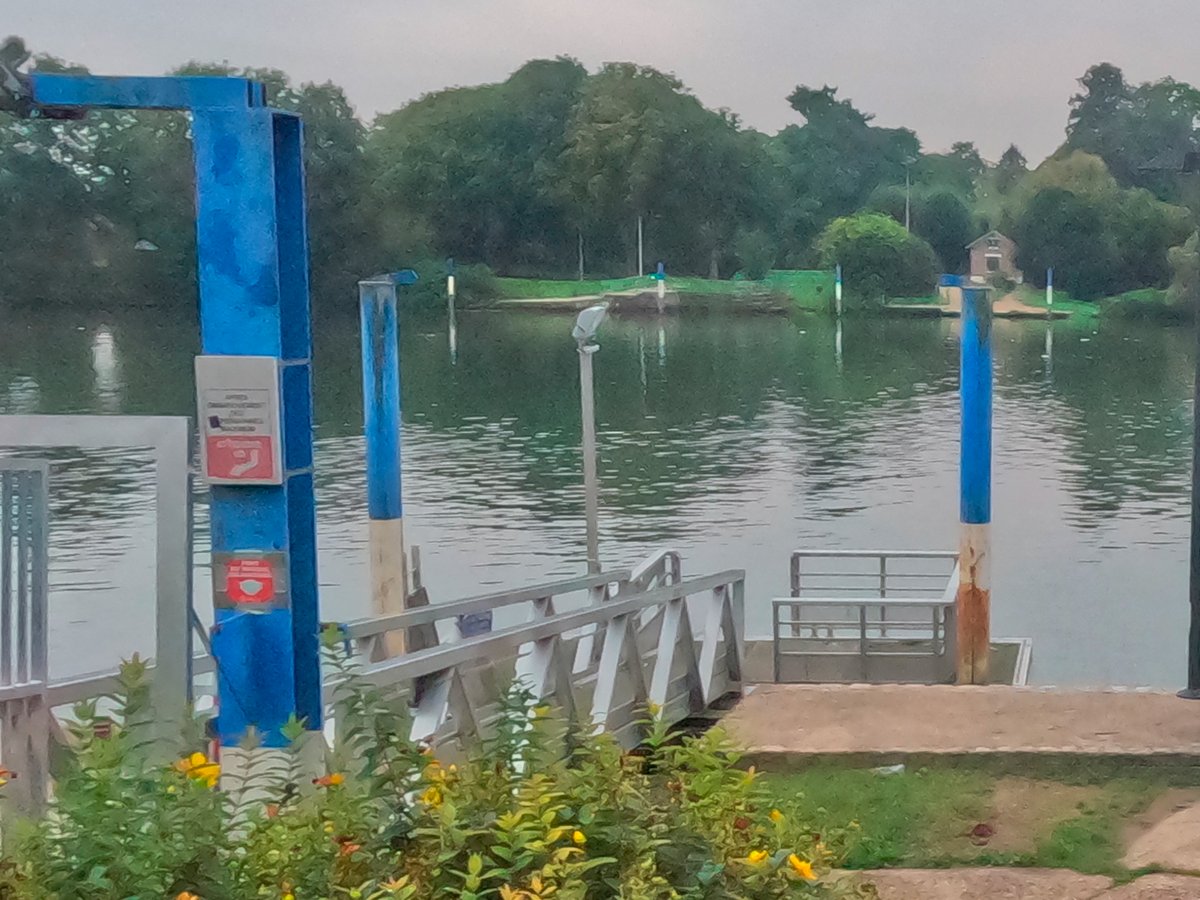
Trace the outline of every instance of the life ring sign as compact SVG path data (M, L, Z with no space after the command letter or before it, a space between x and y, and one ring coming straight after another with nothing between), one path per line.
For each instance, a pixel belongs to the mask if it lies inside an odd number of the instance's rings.
M280 413L280 380L278 360L272 357L202 355L195 358L198 401L198 419L201 435L200 446L203 478L209 484L232 485L278 485L283 483L282 435Z
M265 612L288 607L289 601L286 554L277 552L241 552L214 555L214 602L217 608L235 608L247 612Z

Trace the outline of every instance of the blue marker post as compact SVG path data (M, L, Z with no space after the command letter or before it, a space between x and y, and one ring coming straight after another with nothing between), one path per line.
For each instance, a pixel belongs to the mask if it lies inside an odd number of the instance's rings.
M457 336L456 313L456 287L455 264L454 259L451 257L446 259L447 277L446 281L448 304L448 335L451 364L455 365L457 361Z
M992 311L988 288L963 287L961 350L961 389L960 508L960 579L956 600L957 630L957 681L961 684L982 684L987 682L990 646L990 559L992 388Z
M404 611L408 590L408 578L403 526L401 453L401 416L397 284L410 285L417 281L417 274L410 269L382 275L359 282L363 375L364 417L369 525L369 550L372 608L376 616L393 615ZM386 635L386 651L393 656L405 653L404 631L393 631Z
M205 416L201 428L222 431L222 419L243 417L247 437L211 436L215 443L207 449L205 474L212 486L210 508L216 614L211 647L216 658L220 707L215 728L223 746L237 746L253 728L265 748L287 746L281 729L294 714L311 730L320 730L323 712L319 650L311 391L311 345L306 221L301 122L297 115L268 107L263 85L236 77L107 77L37 73L9 78L4 87L28 114L77 119L88 109L173 109L190 111L195 161L200 320L204 370L219 376L215 390L202 390L201 405L230 414ZM160 675L166 668L191 670L190 633L180 638L184 660L158 660ZM253 369L257 378L248 394L237 380ZM185 710L157 709L157 716L168 723ZM235 413L229 397L243 397Z
M841 320L843 304L843 279L842 266L838 264L835 270L835 311L837 319Z

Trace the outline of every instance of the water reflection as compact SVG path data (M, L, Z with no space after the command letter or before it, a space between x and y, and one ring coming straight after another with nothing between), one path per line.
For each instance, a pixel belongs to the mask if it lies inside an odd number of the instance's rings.
M786 553L797 546L954 547L957 527L957 324L943 321L675 317L613 319L605 324L595 365L602 480L601 538L607 559L630 561L663 542L681 548L692 570L747 567L751 632L768 632L767 598L786 592ZM1184 331L1158 328L1082 329L1074 323L1000 322L996 323L995 631L1035 639L1035 677L1043 682L1176 684L1183 673L1192 342ZM577 369L569 317L466 311L454 322L405 320L401 337L407 531L421 546L426 581L437 598L580 572L584 554ZM86 669L152 643L147 607L153 522L149 460L110 453L55 454L55 666ZM6 412L103 412L191 415L196 325L137 310L95 317L8 312L0 336L0 409ZM331 618L366 613L359 349L357 321L350 315L316 323L317 480L324 612ZM202 548L206 518L200 505L198 531Z

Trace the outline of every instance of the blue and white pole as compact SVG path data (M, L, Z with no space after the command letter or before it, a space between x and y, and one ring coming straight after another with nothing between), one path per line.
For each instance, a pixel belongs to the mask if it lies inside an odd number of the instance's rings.
M1052 266L1047 269L1046 288L1046 294L1047 314L1050 318L1053 308L1054 294L1054 287L1053 282L1054 270Z
M446 260L447 274L446 282L448 303L448 335L450 355L452 365L457 363L457 336L456 313L456 286L455 265L453 257Z
M836 317L840 320L842 315L843 299L843 279L842 266L838 264L835 270L835 305Z
M654 278L655 277L657 284L657 299L661 311L665 298L665 263L659 260Z
M397 285L412 285L418 278L411 269L396 273L381 275L359 282L362 347L365 443L369 525L368 535L372 608L375 616L393 615L403 611L408 590L408 580L403 523L401 454L401 416ZM388 633L385 647L390 656L406 651L403 630Z
M960 579L956 600L957 628L957 681L961 684L982 684L987 682L990 646L990 555L992 398L992 311L988 288L963 287L961 344L960 553Z

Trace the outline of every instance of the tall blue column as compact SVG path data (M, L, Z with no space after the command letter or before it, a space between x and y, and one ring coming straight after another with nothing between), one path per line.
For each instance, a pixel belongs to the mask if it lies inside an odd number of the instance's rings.
M959 683L980 684L987 682L990 645L990 552L992 401L992 310L988 288L963 287L961 344L960 549L960 580L956 600L957 628L957 679Z
M285 744L280 728L294 712L312 729L320 728L322 716L320 680L312 442L311 345L300 121L291 115L263 108L195 110L193 121L197 190L197 221L202 347L205 354L271 356L279 359L284 458L282 486L213 486L210 497L213 553L242 551L285 552L291 601L283 608L253 614L235 609L218 610L213 638L221 702L217 728L223 744L237 744L252 725L268 747Z
M34 110L69 119L91 108L191 110L196 175L198 264L203 352L210 355L273 357L278 363L284 473L282 484L212 486L211 525L213 553L281 554L286 560L287 601L265 610L218 609L212 643L217 662L221 705L217 724L222 743L235 744L254 726L268 747L283 744L280 727L295 713L312 729L320 729L322 716L313 475L310 314L301 122L295 115L267 108L263 85L237 77L118 77L34 73L16 82L20 100Z

